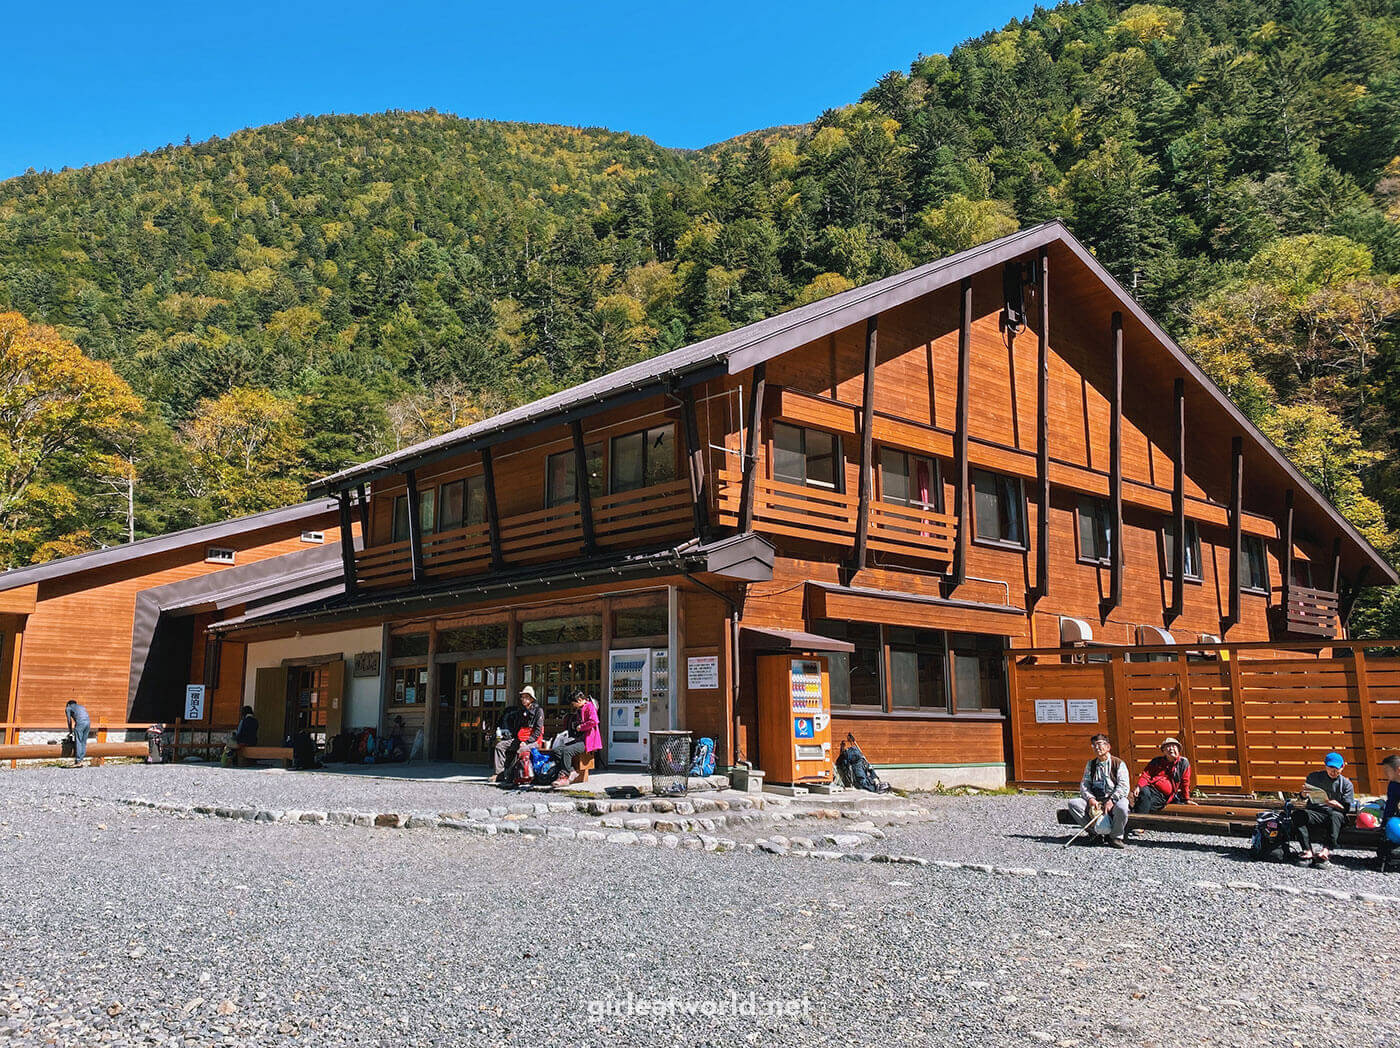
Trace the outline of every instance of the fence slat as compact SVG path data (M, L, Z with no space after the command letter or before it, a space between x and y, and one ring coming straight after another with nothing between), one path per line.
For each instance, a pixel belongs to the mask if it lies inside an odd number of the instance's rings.
M1364 752L1362 762L1365 768L1367 789L1370 793L1380 792L1379 755L1377 751L1372 713L1372 702L1370 694L1365 655L1361 648L1355 648L1352 656L1358 701L1359 701Z

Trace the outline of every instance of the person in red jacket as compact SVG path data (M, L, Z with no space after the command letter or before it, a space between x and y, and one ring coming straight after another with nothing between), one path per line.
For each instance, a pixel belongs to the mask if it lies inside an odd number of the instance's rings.
M1191 803L1191 769L1189 760L1182 755L1181 743L1175 738L1166 738L1161 745L1162 755L1151 760L1139 776L1137 785L1131 794L1132 812L1139 814L1147 814L1164 809L1169 803Z

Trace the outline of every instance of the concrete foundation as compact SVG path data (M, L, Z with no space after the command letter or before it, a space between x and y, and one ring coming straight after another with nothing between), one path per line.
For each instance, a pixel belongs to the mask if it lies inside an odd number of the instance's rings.
M882 780L899 789L911 791L927 791L941 787L970 786L986 788L1001 788L1007 784L1007 770L1004 764L989 765L971 764L948 764L914 767L903 766L891 767L875 765L876 770Z

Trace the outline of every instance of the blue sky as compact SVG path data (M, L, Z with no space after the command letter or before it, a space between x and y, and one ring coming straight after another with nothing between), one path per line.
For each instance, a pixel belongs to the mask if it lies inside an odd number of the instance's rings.
M1031 1L857 3L814 0L804 3L713 0L705 4L601 3L342 2L331 4L300 0L227 4L73 1L7 5L5 57L0 72L0 176L99 162L190 138L195 141L300 115L434 107L463 116L601 126L644 134L668 146L697 147L755 128L811 120L825 108L852 102L886 70L906 67L917 54L938 52L1032 10Z

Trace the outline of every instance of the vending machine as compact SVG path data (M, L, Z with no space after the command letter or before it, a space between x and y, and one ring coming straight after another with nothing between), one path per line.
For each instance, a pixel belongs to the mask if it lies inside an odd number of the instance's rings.
M607 733L607 759L610 764L627 764L646 765L649 761L649 722L653 680L652 649L626 649L610 651L608 660L606 729Z
M824 656L802 655L766 655L757 657L758 723L760 764L767 781L792 785L832 783L835 777L831 740L830 689L828 661Z

